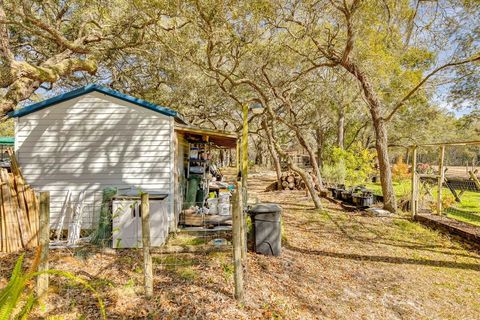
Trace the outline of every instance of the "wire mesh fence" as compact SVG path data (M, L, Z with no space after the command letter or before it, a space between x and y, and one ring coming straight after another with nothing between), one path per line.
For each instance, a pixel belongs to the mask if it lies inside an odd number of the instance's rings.
M416 188L414 196L417 205L416 209L418 213L429 213L438 214L474 225L480 225L480 143L473 143L469 144L453 144L418 146L416 150Z

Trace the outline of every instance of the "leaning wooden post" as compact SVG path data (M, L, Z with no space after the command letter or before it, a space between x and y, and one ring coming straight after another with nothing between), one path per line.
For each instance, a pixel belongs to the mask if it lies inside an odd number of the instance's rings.
M244 297L243 272L242 257L242 248L241 225L241 215L240 200L239 195L242 191L237 187L233 194L232 230L233 242L233 252L234 274L234 279L235 291L234 295L236 300L243 303Z
M152 259L150 251L150 223L149 219L150 215L149 208L149 197L148 193L141 193L141 210L142 232L142 240L144 260L144 279L145 295L147 299L152 298L153 294L153 274Z
M39 231L39 244L41 252L40 255L40 261L38 267L38 271L41 272L47 271L49 267L48 264L49 239L50 225L50 196L49 192L40 192ZM37 296L42 297L46 296L48 290L49 282L49 278L48 274L44 273L37 276L37 282L36 286Z
M417 166L417 148L415 145L412 149L412 174L411 179L412 177L411 188L411 208L412 218L414 219L417 212L418 198L418 181L416 168Z
M445 173L444 172L444 165L445 149L445 145L440 146L439 165L438 185L437 202L437 214L441 215L443 210L442 205L442 185L443 187Z

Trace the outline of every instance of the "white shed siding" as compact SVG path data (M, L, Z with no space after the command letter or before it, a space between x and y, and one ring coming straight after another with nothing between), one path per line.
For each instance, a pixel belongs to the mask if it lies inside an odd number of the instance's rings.
M85 225L96 222L101 203L102 191L105 187L112 186L120 188L159 192L171 194L167 201L171 201L173 174L172 140L174 119L133 104L97 92L93 92L24 116L17 119L15 145L18 159L27 182L38 191L51 191L51 224L55 225L58 220L62 206L68 191L72 192L72 199L76 201L80 192L85 190Z

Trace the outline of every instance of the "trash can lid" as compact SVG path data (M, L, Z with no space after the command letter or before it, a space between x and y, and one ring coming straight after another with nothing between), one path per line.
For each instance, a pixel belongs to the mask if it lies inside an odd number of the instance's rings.
M265 213L280 212L283 210L282 209L278 204L274 203L260 203L251 207L248 211L248 213L254 213L252 214L261 213Z

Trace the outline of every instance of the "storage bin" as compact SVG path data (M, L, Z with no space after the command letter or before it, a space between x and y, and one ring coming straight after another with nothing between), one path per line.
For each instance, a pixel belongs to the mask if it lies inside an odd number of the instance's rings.
M281 213L282 209L279 205L270 203L260 203L251 208L248 212L252 221L254 240L254 251L261 254L268 255L279 256L281 253Z

